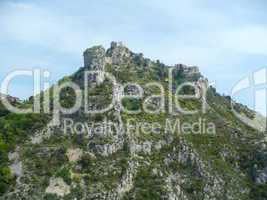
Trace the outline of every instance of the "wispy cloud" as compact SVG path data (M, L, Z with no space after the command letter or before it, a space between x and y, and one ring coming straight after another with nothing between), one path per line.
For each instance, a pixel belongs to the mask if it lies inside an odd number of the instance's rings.
M74 21L67 17L54 15L54 13L49 12L33 4L13 3L7 3L5 6L6 9L2 10L1 19L0 17L1 34L0 32L2 38L7 38L30 44L38 45L47 47L52 49L70 53L77 53L83 46L84 41L86 33L80 30L76 25Z

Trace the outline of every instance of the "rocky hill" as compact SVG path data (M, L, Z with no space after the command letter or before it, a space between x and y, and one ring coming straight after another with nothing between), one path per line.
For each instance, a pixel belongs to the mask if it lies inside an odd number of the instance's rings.
M0 118L0 199L25 199L29 200L42 199L50 200L59 199L85 199L127 200L125 199L148 200L166 199L173 200L267 200L267 166L266 133L254 129L240 121L232 111L231 98L218 94L215 88L210 87L206 78L202 76L197 67L178 64L174 66L167 66L159 61L153 61L140 54L134 53L122 44L113 42L107 51L100 45L87 49L84 53L84 66L71 76L65 77L57 83L61 85L72 82L78 85L82 92L82 105L76 112L69 114L59 113L59 124L53 124L53 113L48 113L43 110L40 114L16 114L10 113ZM73 107L76 98L74 90L66 87L60 94L60 104L66 108ZM196 98L178 100L180 108L175 107L175 94L180 85L187 82L193 83L182 88L179 94L188 95L195 94ZM256 113L237 103L238 112L252 119ZM46 104L44 100L47 94L53 100L54 86L41 94L42 106ZM49 111L56 110L55 105L49 104ZM97 110L105 110L101 113L93 112ZM32 105L30 100L26 106ZM194 110L198 112L187 113Z

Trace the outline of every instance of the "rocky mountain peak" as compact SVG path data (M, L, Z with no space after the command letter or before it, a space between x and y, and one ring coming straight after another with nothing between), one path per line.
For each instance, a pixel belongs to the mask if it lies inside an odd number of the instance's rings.
M5 98L7 98L10 102L15 103L16 102L20 102L20 99L19 98L8 95L7 95L0 93L0 100L1 100Z
M106 51L104 47L102 46L94 46L85 50L83 54L84 58L84 65L85 67L90 69L91 70L104 70L104 68L105 64L120 65L127 63L130 61L133 54L126 46L124 46L122 42L112 42L110 48Z
M108 63L115 65L119 65L127 63L131 58L133 54L126 46L124 46L122 42L111 42L111 45L109 49L107 50L106 55L108 58Z
M210 200L234 200L265 200L267 195L267 164L266 135L249 127L236 117L232 111L230 99L217 93L215 88L208 87L208 82L200 73L198 67L179 64L170 67L159 61L153 61L140 54L131 51L121 43L112 42L111 47L107 50L102 46L95 46L84 51L84 68L79 69L74 75L65 78L65 81L73 81L81 86L82 91L88 91L88 97L83 97L84 101L88 100L75 114L60 114L61 122L60 126L53 126L50 122L54 114L10 114L0 106L0 199L12 200L17 199L94 199L105 200L144 199L193 200L197 199ZM197 92L200 98L184 99L177 95L178 87L189 82L201 90ZM64 107L68 108L74 105L75 95L72 91L68 89L62 91L60 102ZM90 74L88 87L83 87L84 75L87 69L99 72ZM252 116L251 111L240 104L238 110L243 115ZM115 77L117 83L106 82L104 70ZM145 91L137 99L134 95L138 94L139 88L127 83L137 83ZM191 94L193 91L186 86L182 92ZM193 114L182 114L181 109L185 111L198 111ZM33 106L30 101L19 105L26 107ZM169 81L169 69L172 69L173 80ZM111 102L115 105L110 109L103 112L101 110L108 108ZM98 113L86 113L85 109L89 111L101 111ZM135 112L126 113L126 110ZM51 110L55 109L52 104Z
M84 58L84 66L92 70L104 70L105 60L105 48L102 46L95 46L90 48L89 48L85 50L83 54Z

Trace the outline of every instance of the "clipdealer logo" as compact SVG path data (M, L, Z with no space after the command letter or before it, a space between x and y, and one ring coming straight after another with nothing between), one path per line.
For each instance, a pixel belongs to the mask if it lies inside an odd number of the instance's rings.
M115 110L129 114L138 114L143 112L151 114L156 114L168 112L173 115L184 114L206 113L208 108L206 100L206 94L208 86L207 80L201 79L196 82L187 82L180 84L173 92L173 68L169 68L169 72L167 81L168 85L167 91L163 84L159 82L149 82L142 86L137 83L127 83L123 84L119 83L113 75L104 71L84 71L83 88L90 88L93 80L97 84L101 84L105 80L109 80L112 84L112 100L109 105L102 109L95 110L93 109L89 109L89 95L87 89L82 90L80 85L72 81L68 81L53 85L49 83L50 74L48 71L39 69L29 70L17 70L10 73L6 76L1 85L1 93L8 95L9 87L13 79L19 76L28 76L33 78L34 89L33 94L33 108L18 108L10 103L7 97L4 96L1 100L8 110L15 113L38 113L42 112L50 114L52 111L54 124L58 124L60 121L60 114L72 114L83 109L85 114L95 114L104 113L114 108ZM69 88L74 92L75 100L74 105L70 108L63 107L60 102L62 90ZM140 109L136 110L129 110L121 103L125 98L134 99L142 101L142 105ZM189 110L185 109L180 104L180 100L199 100L201 103L201 109ZM151 88L156 87L160 93L157 94L153 94L149 96L145 96L144 88ZM156 109L150 109L148 105L152 100L158 100L159 104ZM182 94L182 92L185 87L192 89L194 94ZM129 87L134 88L134 94L128 94L123 91ZM51 103L53 108L51 112ZM41 97L41 90L43 96Z
M235 84L231 91L231 95L232 99L231 104L232 110L236 117L237 117L243 122L247 125L251 127L260 131L265 131L266 129L266 99L267 95L266 91L267 87L267 68L261 68L251 73L245 77L243 78ZM248 100L252 102L252 109L256 111L256 112L251 115L249 115L245 113L240 112L238 108L239 106L234 99L239 98L237 97L243 96L241 95L248 92L250 92L249 95L250 99Z

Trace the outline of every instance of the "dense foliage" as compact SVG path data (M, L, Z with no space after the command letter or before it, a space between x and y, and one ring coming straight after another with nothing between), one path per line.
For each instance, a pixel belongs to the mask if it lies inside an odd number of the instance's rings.
M4 193L14 182L14 178L11 173L9 167L8 153L14 151L16 146L29 138L33 133L35 131L43 127L46 123L48 119L45 115L35 114L24 114L22 115L10 113L11 114L5 114L9 112L4 110L1 114L2 116L0 119L0 193Z

